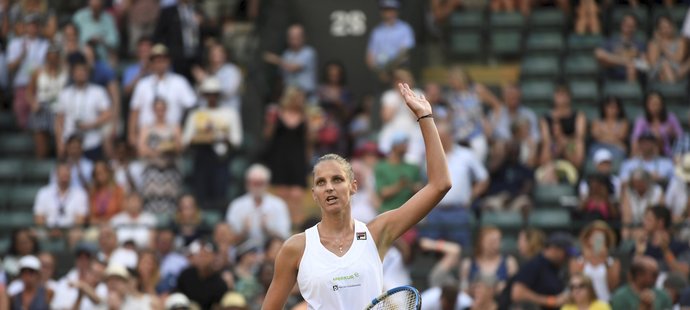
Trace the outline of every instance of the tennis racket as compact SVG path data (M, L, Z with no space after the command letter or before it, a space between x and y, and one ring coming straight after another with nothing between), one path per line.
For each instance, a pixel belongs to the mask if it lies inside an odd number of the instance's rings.
M373 299L369 305L364 310L421 310L421 297L418 290L411 286L401 286L389 290L381 295Z

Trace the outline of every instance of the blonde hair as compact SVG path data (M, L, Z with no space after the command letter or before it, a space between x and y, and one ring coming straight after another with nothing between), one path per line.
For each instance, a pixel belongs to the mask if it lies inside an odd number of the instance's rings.
M570 277L570 281L571 280L575 278L579 278L582 282L582 283L585 287L589 295L589 300L590 302L596 300L597 298L596 292L595 292L591 278L582 273L575 273ZM571 299L572 301L572 297L571 295Z
M523 233L526 239L528 244L529 250L528 256L531 257L535 256L538 252L542 250L545 244L545 240L546 240L545 236L543 232L537 229L533 228L526 228L520 232Z
M330 153L320 157L315 164L313 169L312 174L315 174L315 170L318 165L322 162L331 160L337 162L342 168L346 173L349 181L351 182L355 180L354 173L352 166L346 159L341 156L337 154Z
M291 104L300 96L304 97L304 92L298 88L296 87L290 87L286 88L280 100L280 106L283 108L290 108ZM303 107L302 110L304 110Z

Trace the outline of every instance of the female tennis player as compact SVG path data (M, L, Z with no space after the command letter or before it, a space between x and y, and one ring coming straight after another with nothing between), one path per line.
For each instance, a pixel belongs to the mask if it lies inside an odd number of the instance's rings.
M414 93L407 84L399 84L399 89L409 109L417 116L425 144L428 176L428 184L397 209L381 214L366 225L351 218L351 197L357 190L357 184L350 164L340 156L332 154L321 157L314 168L312 196L321 209L322 219L318 224L302 233L295 235L286 241L276 258L274 276L263 305L264 310L282 310L296 281L300 291L310 309L364 309L372 299L383 293L382 259L394 241L431 211L452 186L444 153L432 115L431 105L425 98Z

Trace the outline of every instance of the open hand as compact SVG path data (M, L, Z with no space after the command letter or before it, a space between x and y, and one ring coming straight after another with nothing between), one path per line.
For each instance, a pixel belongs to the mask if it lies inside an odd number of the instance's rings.
M423 95L417 95L414 91L410 89L409 85L405 83L399 83L398 86L400 92L406 103L408 107L418 118L422 116L427 115L432 113L431 105L426 99Z

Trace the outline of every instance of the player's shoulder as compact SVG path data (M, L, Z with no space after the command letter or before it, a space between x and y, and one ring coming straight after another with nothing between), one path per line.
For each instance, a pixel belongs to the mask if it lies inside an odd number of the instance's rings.
M287 239L283 245L279 255L279 259L283 259L283 263L299 268L298 267L305 250L306 244L306 238L305 233L300 233L294 235Z

